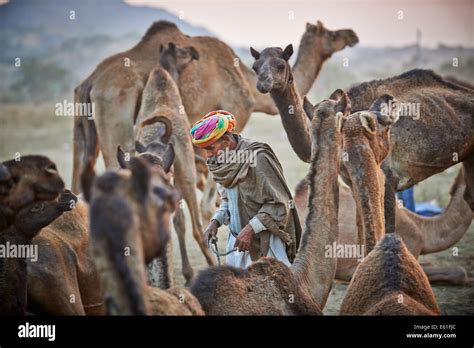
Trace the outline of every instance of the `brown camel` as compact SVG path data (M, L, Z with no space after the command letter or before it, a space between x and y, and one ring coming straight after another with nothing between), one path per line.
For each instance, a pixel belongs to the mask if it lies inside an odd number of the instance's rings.
M141 95L151 70L155 68L159 61L158 51L161 45L172 42L183 47L192 46L199 52L200 60L194 60L181 74L178 85L184 106L191 123L197 121L199 117L214 109L225 109L237 116L237 132L244 128L252 111L260 111L272 114L278 113L270 98L257 92L255 88L256 75L242 63L229 46L215 38L207 37L190 37L181 33L174 23L159 21L152 25L138 44L129 50L110 57L99 64L94 72L75 89L75 103L93 103L95 107L94 119L86 117L75 117L74 128L73 173L72 188L73 192L79 192L78 178L81 168L91 160L95 161L100 147L107 168L116 168L115 151L118 144L122 144L125 150L133 154L134 150L133 126L140 107ZM297 82L300 93L306 94L313 83L324 61L334 52L357 43L358 39L352 30L328 31L319 21L317 26L308 24L302 40L298 58L294 68L300 78Z
M284 314L298 315L321 314L330 291L336 270L336 258L325 257L325 246L330 245L338 239L338 183L337 179L340 159L342 113L339 112L346 107L338 101L328 101L314 110L312 122L313 141L313 156L309 174L310 182L310 197L308 201L309 212L305 222L304 230L296 257L290 268L272 258L265 257L251 264L247 270L224 266L214 267L201 272L196 278L190 290L198 299L207 315L235 314L246 315L280 315ZM326 109L338 111L337 115L329 113Z
M21 225L45 226L37 236L33 238L33 242L38 248L38 259L35 263L27 259L26 263L28 271L28 311L36 314L57 315L70 315L99 314L103 312L100 300L100 286L95 268L92 263L88 242L87 210L81 201L76 202L75 196L67 190L63 191L64 184L57 171L54 163L44 156L25 156L19 161L12 160L4 162L1 167L9 172L9 179L0 183L2 193L0 207L4 206L6 202L16 207L23 206L26 201L32 208L16 219L17 223ZM60 194L59 201L54 199Z
M343 149L350 157L344 164L352 183L352 188L359 220L358 227L365 233L359 234L359 244L364 245L368 254L357 268L352 278L341 306L341 315L439 315L440 311L426 275L414 256L409 251L401 237L394 233L385 234L384 215L384 174L379 166L389 153L390 126L397 121L397 115L381 108L380 100L376 100L368 112L358 112L348 117L343 126ZM384 123L378 123L378 117L383 117ZM344 92L340 91L343 99L348 99Z
M367 110L375 99L384 96L380 101L383 107L394 111L403 116L400 121L394 124L390 139L391 152L383 164L382 168L386 176L385 189L385 215L388 233L395 230L395 192L406 189L421 181L458 163L464 162L466 187L464 198L474 210L474 130L472 118L474 107L474 90L444 80L433 72L425 70L413 70L388 79L368 82L351 88L347 93L353 112ZM291 72L288 65L285 61L292 50L288 46L285 51L275 48L266 49L260 56L257 51L253 52L260 77L265 88L269 90L285 91L285 86L289 85L287 89L291 91ZM291 145L301 159L308 162L311 143L308 127L303 113L295 105L294 114L282 113L282 120ZM293 105L299 99L290 92L282 95L280 100L275 100L282 110L288 110L288 105ZM343 178L348 179L342 167ZM278 70L279 65L284 66L283 70Z
M18 254L14 257L10 257L3 255L0 258L0 299L0 315L25 315L27 311L27 298L29 307L28 311L31 312L31 299L27 294L29 290L29 281L28 270L29 266L27 261L28 257L34 262L38 262L38 258L43 256L38 251L38 247L33 239L42 229L53 221L65 211L70 210L70 195L66 193L57 201L44 201L31 203L18 211L13 218L12 224L8 227L0 231L0 244L5 252L10 250L16 247ZM21 250L27 253L20 254Z
M197 187L203 191L203 197L200 205L201 215L204 221L210 221L215 211L219 205L217 191L217 186L212 177L208 172L205 157L205 150L193 146L194 150L196 163ZM175 82L179 85L179 77L181 73L191 61L199 59L199 53L193 46L183 47L178 46L170 41L167 47L162 46L160 49L160 63L163 68L169 72ZM187 172L191 170L191 167L186 167ZM187 275L185 280L189 280Z
M310 123L303 108L300 96L294 82L293 72L288 62L293 53L293 46L290 44L283 50L277 47L271 47L264 49L261 53L250 47L251 53L255 60L253 67L258 76L257 89L264 94L269 92L279 111L284 128L287 133L290 144L297 155L303 160L311 157L311 146L306 146L307 144L311 144ZM300 147L301 143L305 145L304 147Z
M145 270L145 264L164 254L170 234L172 212L176 207L176 196L172 187L166 184L166 174L162 168L148 165L144 157L129 159L129 170L122 170L118 172L108 171L96 179L91 163L83 173L82 179L85 196L90 203L90 224L94 257L102 282L108 314L129 315L196 315L203 314L199 303L187 290L174 288L165 291L148 285Z
M178 88L168 72L159 66L151 72L143 92L140 112L137 119L138 129L136 136L140 152L153 150L160 135L164 133L161 143L166 145L170 140L175 153L173 168L174 185L181 194L188 205L192 221L193 235L209 265L214 265L215 261L203 239L203 230L200 209L196 193L196 172L193 148L189 134L190 126L185 111L180 108L182 104ZM188 283L192 278L194 273L186 252L185 239L185 225L183 209L178 209L175 215L174 224L178 237L181 254L183 275ZM167 67L175 67L175 64L168 60ZM170 47L161 53L169 52ZM162 123L168 123L168 127ZM156 122L158 119L163 122Z
M423 217L405 208L396 207L396 231L401 236L409 251L418 259L419 255L424 255L448 249L457 243L464 235L470 226L473 216L470 208L463 198L465 187L462 170L456 178L451 189L451 201L443 213L434 217ZM350 188L340 182L339 189L339 238L337 244L343 246L352 246L357 245L356 206ZM447 283L453 285L464 285L467 281L466 271L460 266L437 268L422 265L431 283ZM349 281L360 262L357 257L344 257L338 259L337 266L336 279ZM307 180L303 180L297 185L294 198L296 207L302 224L306 215L306 207L308 199L308 187Z

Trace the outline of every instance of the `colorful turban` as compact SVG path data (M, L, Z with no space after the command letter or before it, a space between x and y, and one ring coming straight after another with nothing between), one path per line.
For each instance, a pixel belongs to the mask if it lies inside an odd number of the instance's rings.
M222 110L216 110L218 111L213 111L207 114L192 127L191 132L192 142L197 146L203 148L207 147L213 144L227 132L230 132L234 129L236 122L234 115L229 112Z

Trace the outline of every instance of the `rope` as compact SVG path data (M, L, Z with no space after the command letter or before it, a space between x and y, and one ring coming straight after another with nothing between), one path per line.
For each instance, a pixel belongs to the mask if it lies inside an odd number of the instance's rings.
M217 244L217 238L213 238L208 241L208 247L216 256L218 263L218 265L221 265L221 262L220 257L222 256L226 256L238 250L237 248L224 252L223 253L219 252Z

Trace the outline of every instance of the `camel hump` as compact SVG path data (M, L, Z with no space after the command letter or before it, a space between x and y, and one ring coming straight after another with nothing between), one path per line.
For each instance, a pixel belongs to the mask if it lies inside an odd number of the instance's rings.
M405 79L410 81L410 84L413 84L423 86L428 86L441 85L456 90L462 90L469 89L464 86L452 82L442 77L436 73L432 70L420 69L413 69L402 74L398 76L398 79Z
M175 30L179 31L179 29L175 23L168 21L164 20L160 20L155 22L149 27L144 36L143 39L148 38L162 31L169 30Z

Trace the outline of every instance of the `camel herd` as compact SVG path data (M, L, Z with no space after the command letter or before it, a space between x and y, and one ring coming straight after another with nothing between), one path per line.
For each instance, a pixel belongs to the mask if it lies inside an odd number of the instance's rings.
M250 70L225 43L215 38L186 36L173 23L162 21L154 23L135 47L104 60L74 91L75 103L95 103L95 118L74 117L74 135L72 192L66 189L54 163L40 154L0 163L0 244L38 245L38 261L25 258L0 258L0 315L322 315L335 278L350 282L340 308L341 315L440 315L440 310L430 284L441 281L460 286L467 282L466 270L458 266L439 268L419 264L418 256L444 250L459 242L471 224L474 205L474 89L468 85L446 80L431 71L413 70L392 78L361 83L346 91L339 89L314 106L306 96L327 59L334 53L359 42L353 30L327 30L319 20L316 25L308 23L302 37L294 67L288 63L294 47L249 50L255 60ZM245 269L216 265L215 258L204 241L203 230L218 202L217 188L205 164L203 152L193 146L189 135L190 125L214 109L225 109L236 115L238 133L244 128L252 112L279 114L291 147L300 159L310 164L309 174L297 185L294 200L303 228L299 249L290 268L273 258L263 257ZM394 194L461 162L462 167L452 186L450 202L444 213L434 217L421 217L398 205ZM195 276L185 245L185 220L181 197L190 211L193 235L209 266ZM186 288L175 287L170 244L172 225L177 233ZM334 244L362 246L363 259L327 257L325 248ZM100 151L108 171L97 176L93 168ZM418 115L404 115L400 104L418 105ZM199 203L196 189L204 191Z

